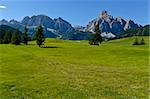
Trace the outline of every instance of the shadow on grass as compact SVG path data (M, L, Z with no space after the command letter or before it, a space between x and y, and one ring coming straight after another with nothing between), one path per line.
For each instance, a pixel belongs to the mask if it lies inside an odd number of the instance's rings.
M62 47L54 46L41 46L41 48L60 48Z
M27 44L30 45L37 45L35 44Z

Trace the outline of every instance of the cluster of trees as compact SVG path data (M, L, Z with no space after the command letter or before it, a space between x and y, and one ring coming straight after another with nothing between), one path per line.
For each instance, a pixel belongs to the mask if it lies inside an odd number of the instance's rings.
M138 36L141 36L139 35L140 33L143 34L144 33L144 29L143 31L139 30L135 35L135 42L134 40L133 45L145 45L145 41L143 37L139 42L139 40ZM143 35L142 34L142 36L143 36Z
M11 43L16 45L20 45L21 43L25 43L23 44L28 45L28 40L29 42L30 38L28 35L28 29L26 26L24 29L24 33L22 33L17 29L14 31L11 30L13 29L5 31L0 31L0 43L3 44L7 44ZM43 32L43 28L41 25L37 27L37 30L35 35L35 39L38 46L41 47L41 45L43 45L45 40L44 33L43 35L44 30Z
M138 36L137 38L136 36L134 43L133 41L133 45L145 45L145 41L143 37L139 42Z
M11 31L13 30L7 30L7 29L4 31L0 31L0 43L3 44L7 44L11 43L14 44L19 45L21 41L21 37L22 33L17 29L14 31L15 30Z
M137 28L135 34L134 32L135 38L135 42L134 40L133 45L145 45L145 41L143 37L139 42L139 40L138 36L146 36L150 35L146 33L148 32L149 34L149 29L148 28L149 26L148 25L142 28Z
M101 34L102 33L99 27L99 23L97 23L97 25L95 27L95 32L96 33L92 34L92 36L89 42L90 45L97 45L101 44L103 40Z

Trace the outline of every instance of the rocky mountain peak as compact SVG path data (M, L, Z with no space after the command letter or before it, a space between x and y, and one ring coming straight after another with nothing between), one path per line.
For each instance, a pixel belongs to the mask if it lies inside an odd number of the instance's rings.
M19 24L21 23L16 20L13 19L8 22L11 24Z
M99 27L100 27L102 32L107 32L115 34L115 35L122 32L127 29L134 28L136 28L140 25L135 24L134 21L130 20L125 21L122 17L119 17L113 18L113 16L109 15L107 11L102 11L99 16L95 19L89 22L89 23L85 29L83 30L93 32L95 28L97 22L98 24L99 22Z
M110 15L109 15L107 11L102 11L98 17L97 18L98 21L106 20L105 21L110 23L113 19L114 18Z
M54 21L58 22L62 22L69 23L60 17L57 18L55 18Z
M3 19L0 21L0 25L7 25L9 22L7 20Z
M58 20L64 20L60 17L58 17Z
M106 11L102 11L100 15L101 18L104 18L108 16L108 12Z
M125 25L124 30L128 29L135 28L139 27L139 25L134 23L134 21L130 19L128 20L127 20Z
M71 24L60 17L59 17L55 19L54 18L55 28L53 28L60 31L58 32L64 33L70 31L74 30L73 29L72 25Z
M28 17L27 15L26 18L25 16L21 22L22 23L26 25L27 23L30 19L29 15Z
M52 19L49 17L45 15L39 14L41 15L37 15L31 16L32 17L26 16L21 22L22 24L28 26L35 26L42 25L46 27L53 28L54 23Z

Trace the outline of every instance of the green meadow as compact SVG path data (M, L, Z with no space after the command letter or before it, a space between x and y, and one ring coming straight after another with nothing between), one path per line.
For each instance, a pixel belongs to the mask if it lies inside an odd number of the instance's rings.
M149 85L149 70L148 65L150 48L148 47L149 43L149 37L144 37L146 45L132 45L135 38L131 37L132 38L127 38L115 40L104 42L98 46L92 46L88 44L88 41L75 41L67 40L51 39L47 39L45 44L48 48L39 48L35 43L35 41L29 42L29 45L20 45L4 44L0 44L0 99L147 99L150 92Z

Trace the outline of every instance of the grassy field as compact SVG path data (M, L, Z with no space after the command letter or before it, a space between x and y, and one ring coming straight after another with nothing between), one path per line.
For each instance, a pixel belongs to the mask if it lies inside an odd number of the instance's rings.
M148 37L144 37L147 45L135 46L132 45L134 38L130 38L120 39L102 43L100 46L90 46L87 41L72 41L52 39L47 39L45 44L51 48L39 48L34 42L30 42L29 46L21 45L17 46L9 44L7 45L1 44L0 47L0 99L148 99L148 94L150 90L148 80L149 82L148 56L150 50L148 46Z

